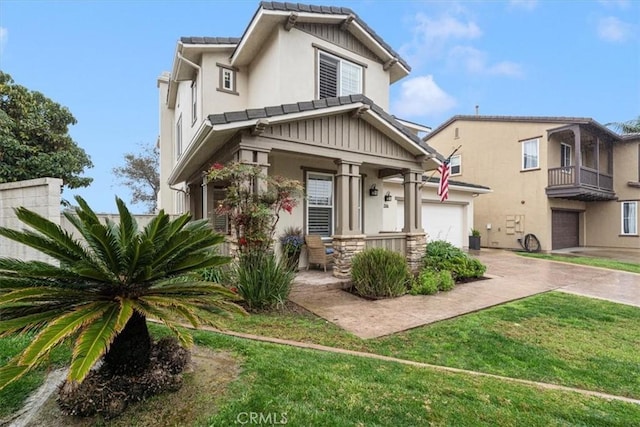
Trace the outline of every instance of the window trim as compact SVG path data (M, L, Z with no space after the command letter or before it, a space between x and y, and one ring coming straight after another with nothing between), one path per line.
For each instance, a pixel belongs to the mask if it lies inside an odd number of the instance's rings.
M450 167L450 176L458 176L462 174L462 167L461 154L456 154L458 155L451 156ZM453 166L453 161L454 157L458 159L458 165L455 165L459 168L458 172L454 173L453 170L454 164Z
M367 68L365 64L344 57L336 53L320 47L314 44L313 45L316 49L315 86L316 99L320 99L320 70L321 56L324 55L330 58L335 58L338 62L338 76L337 81L336 96L346 96L351 94L344 95L341 90L342 63L346 63L359 68L359 91L352 94L364 94L365 82L365 74L364 70Z
M573 152L572 154L573 148L573 147L567 143L561 142L560 159L560 166L563 167L571 167L573 162L572 163ZM565 156L563 154L563 149L568 151L569 155L568 156L568 164L563 164L565 160Z
M219 79L217 91L218 91L230 94L239 95L237 91L237 75L238 69L234 67L220 63L216 63L219 69ZM224 80L225 72L229 72L232 89L228 89L224 87Z
M192 100L191 104L192 110L192 127L196 122L198 117L197 110L198 105L197 98L198 97L197 90L197 77L193 81L191 85L191 94Z
M182 114L180 114L177 121L176 120L175 137L175 147L176 159L179 159L181 157L183 150L182 142L183 137L182 118Z
M521 171L525 171L536 170L540 169L540 138L530 138L532 139L521 140ZM532 142L535 142L536 150L536 165L532 167L525 167L525 147L527 144Z
M638 236L638 205L639 205L638 201L622 201L621 204L621 225L620 232L621 236ZM630 220L633 220L634 232L625 232L625 205L634 205L635 207L634 211L636 217L629 217Z
M315 207L325 208L330 210L330 232L329 236L322 236L322 238L329 238L334 234L335 230L335 173L320 172L313 170L305 170L305 191L306 195L305 200L304 223L304 228L305 234L309 234L309 209ZM318 176L331 177L331 205L329 206L312 205L310 202L309 191L309 180L312 175Z

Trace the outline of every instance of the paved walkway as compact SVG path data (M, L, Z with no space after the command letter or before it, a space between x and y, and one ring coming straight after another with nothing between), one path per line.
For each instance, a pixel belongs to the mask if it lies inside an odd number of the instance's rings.
M459 285L452 291L430 296L410 296L374 301L364 300L340 289L345 282L339 282L320 272L300 272L290 296L292 301L323 318L362 338L375 338L476 311L551 290L556 290L623 303L640 307L640 275L636 274L521 257L511 252L497 250L483 249L477 257L488 266L487 275L490 279Z

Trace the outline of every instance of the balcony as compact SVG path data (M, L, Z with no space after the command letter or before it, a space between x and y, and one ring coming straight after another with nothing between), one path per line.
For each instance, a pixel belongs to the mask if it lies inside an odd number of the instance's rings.
M568 166L570 167L548 168L548 186L546 189L547 196L553 198L559 198L584 201L606 201L615 200L616 196L613 190L613 176L601 172L581 165L578 169L574 166Z

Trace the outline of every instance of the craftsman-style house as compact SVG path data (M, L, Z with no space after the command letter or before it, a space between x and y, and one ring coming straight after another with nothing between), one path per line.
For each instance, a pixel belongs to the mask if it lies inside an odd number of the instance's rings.
M423 127L406 121L400 122L389 114L389 85L409 75L410 67L399 55L350 9L287 3L262 2L241 37L184 37L178 42L172 70L159 77L161 178L160 207L172 213L189 211L197 218L209 217L218 230L226 231L226 218L216 216L214 207L225 191L203 181L202 172L216 162L240 161L261 166L269 173L297 179L305 184L306 198L292 214L281 218L279 227L300 226L309 234L318 234L332 241L335 253L334 275L348 275L352 254L370 246L385 246L405 253L410 264L415 267L424 252L423 201L435 201L435 186L423 186L423 173L436 169L444 158L417 136ZM488 188L461 184L452 187L450 200L461 212L458 227L467 230L473 224L472 197Z

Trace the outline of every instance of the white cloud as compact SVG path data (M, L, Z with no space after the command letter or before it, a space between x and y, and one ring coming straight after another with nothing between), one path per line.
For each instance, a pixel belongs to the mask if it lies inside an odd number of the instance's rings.
M0 27L0 54L4 49L8 41L8 29L3 27Z
M427 75L407 79L401 83L401 91L399 99L393 103L393 112L400 117L422 117L444 113L455 107L457 103L454 97L448 94L436 84L432 75Z
M597 26L597 35L603 40L611 42L623 42L630 38L633 34L633 30L632 25L621 20L615 17L610 16L599 19Z
M449 60L453 67L462 66L468 72L474 74L481 74L496 75L517 78L523 77L524 75L521 65L511 61L503 61L493 64L489 63L488 57L487 53L478 49L468 46L456 46L451 51L449 55Z
M538 0L510 0L509 2L509 6L513 8L515 8L527 10L532 10L536 8L538 4Z
M479 26L473 21L456 17L450 14L445 14L435 18L419 12L415 17L415 25L413 29L414 37L413 41L401 48L401 52L410 56L415 60L418 61L424 57L432 58L439 55L443 52L450 41L454 41L475 39L481 36L482 32Z

